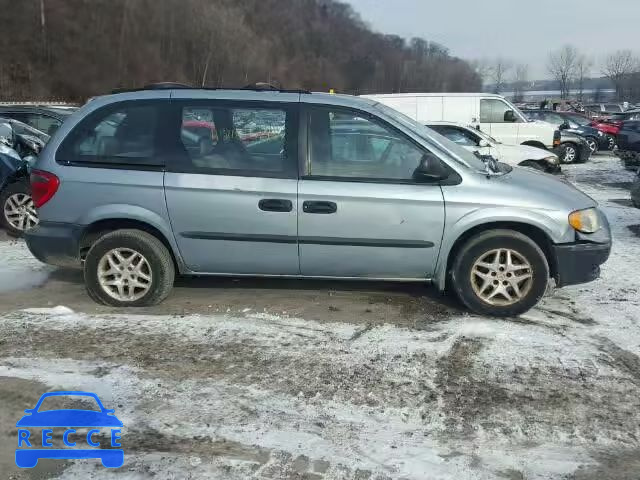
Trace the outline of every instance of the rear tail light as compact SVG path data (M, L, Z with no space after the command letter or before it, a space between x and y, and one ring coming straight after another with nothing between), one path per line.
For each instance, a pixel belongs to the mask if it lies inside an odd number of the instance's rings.
M60 185L60 181L58 177L48 172L35 169L31 171L30 178L32 201L37 209L47 203L56 193Z

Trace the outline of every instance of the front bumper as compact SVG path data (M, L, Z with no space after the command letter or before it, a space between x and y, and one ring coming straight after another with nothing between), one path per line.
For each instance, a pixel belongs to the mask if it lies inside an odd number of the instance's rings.
M555 264L555 278L557 287L586 283L597 279L600 275L600 265L606 262L609 257L611 250L611 241L604 243L590 243L584 242L568 244L558 244L553 246L553 252Z
M79 257L79 245L83 230L81 226L71 224L48 222L41 222L38 226L26 232L24 236L27 246L31 252L36 258L44 263L67 268L79 268L81 265Z

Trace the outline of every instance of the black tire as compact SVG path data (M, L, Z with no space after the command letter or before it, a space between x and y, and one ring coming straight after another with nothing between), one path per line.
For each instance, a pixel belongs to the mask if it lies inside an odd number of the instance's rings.
M31 199L31 192L30 185L26 182L20 181L8 185L0 194L0 224L6 231L10 235L16 237L22 237L26 229L18 229L10 223L5 213L6 204L11 197L17 194L27 195ZM37 213L34 214L37 218Z
M99 238L91 247L84 262L84 277L86 287L91 298L106 305L118 307L140 307L158 304L168 296L173 286L175 275L175 268L172 256L169 251L161 241L152 235L143 231L131 229L123 229L108 233ZM108 252L117 248L130 249L140 253L148 262L151 272L151 286L144 296L133 301L124 301L114 298L105 291L98 281L98 265L103 256Z
M586 137L585 139L587 142L589 146L592 155L596 154L598 152L599 148L599 144L598 140L594 137Z
M546 167L539 162L538 161L530 160L525 160L519 164L519 166L532 168L533 169L540 171L546 171Z
M451 271L451 281L453 289L466 307L478 314L499 317L517 316L529 310L536 305L545 294L549 280L549 268L547 260L541 248L532 240L524 234L511 230L491 230L481 233L469 239L457 253ZM527 293L517 302L507 305L492 305L478 296L475 292L472 284L471 273L475 262L490 251L503 248L513 250L527 260L531 268L532 279Z
M577 163L579 160L579 150L578 146L572 143L565 143L561 144L562 149L562 153L560 157L561 162L566 164L573 163Z

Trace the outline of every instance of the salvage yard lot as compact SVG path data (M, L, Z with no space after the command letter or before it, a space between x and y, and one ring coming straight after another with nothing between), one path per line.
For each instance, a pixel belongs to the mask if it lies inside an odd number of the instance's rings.
M632 177L613 156L598 155L589 164L564 166L567 178L600 202L611 221L614 240L612 255L599 281L551 292L536 309L516 319L495 319L466 314L455 302L424 286L279 280L180 279L172 296L162 305L128 312L95 305L86 297L80 273L53 270L31 259L23 243L2 238L0 253L0 470L15 478L90 478L355 479L637 479L640 467L640 210L630 207L628 185ZM15 421L47 390L93 390L123 422L124 467L116 472L103 469L97 461L41 462L35 469L18 471L13 462L16 439Z

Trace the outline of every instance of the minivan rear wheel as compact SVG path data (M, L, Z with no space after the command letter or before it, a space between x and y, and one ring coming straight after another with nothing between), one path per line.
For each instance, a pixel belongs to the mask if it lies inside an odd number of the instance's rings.
M514 316L524 313L537 304L544 295L549 279L549 267L544 253L536 243L524 234L510 230L492 230L478 234L467 241L458 252L452 267L451 275L453 287L461 301L472 311L479 314L501 317Z
M119 307L137 307L158 304L167 297L172 289L175 276L175 268L170 252L160 240L147 232L131 229L123 229L108 233L99 238L91 247L84 262L84 275L86 287L91 298L107 305Z

